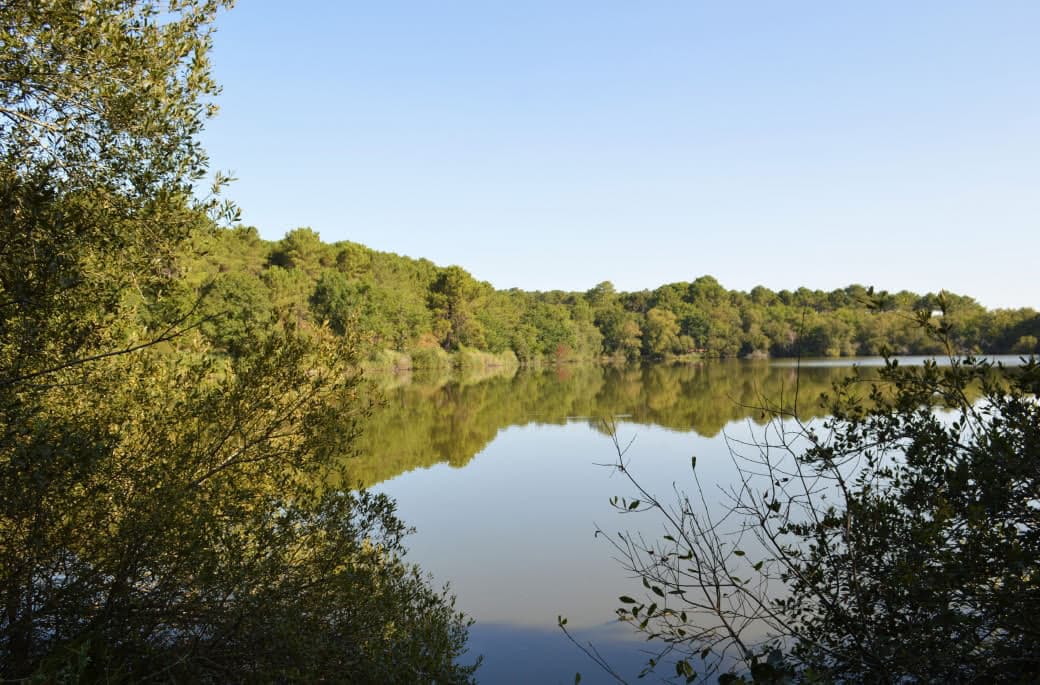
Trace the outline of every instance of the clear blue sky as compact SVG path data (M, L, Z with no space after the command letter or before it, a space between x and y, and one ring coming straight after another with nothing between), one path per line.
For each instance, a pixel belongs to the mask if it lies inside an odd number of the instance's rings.
M835 288L854 283L922 292L944 288L973 296L988 307L1040 306L1040 1L709 2L517 2L293 2L246 0L220 18L213 61L224 90L220 113L203 136L214 168L233 171L239 180L230 191L249 223L273 240L296 226L311 226L327 241L350 239L378 249L460 266L501 288L585 290L606 279L629 291L711 274L728 288Z

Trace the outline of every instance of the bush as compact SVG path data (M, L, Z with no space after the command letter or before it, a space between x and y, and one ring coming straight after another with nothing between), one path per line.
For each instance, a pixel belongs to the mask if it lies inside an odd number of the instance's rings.
M366 370L370 371L388 373L397 373L414 369L414 362L408 354L392 350L381 349L370 354L365 364Z
M1040 451L1040 367L1034 359L1017 368L995 367L984 359L948 357L948 366L903 367L889 359L878 379L869 381L855 374L837 386L829 401L833 416L821 426L806 425L778 408L762 442L733 454L737 477L723 519L705 499L693 466L697 497L668 502L643 489L627 468L623 450L619 448L617 467L635 486L636 496L614 502L622 512L653 511L665 526L663 538L649 542L633 534L607 535L625 566L643 579L647 599L624 597L617 615L665 646L650 664L652 669L670 653L676 673L689 681L722 673L719 682L1036 682L1040 677ZM943 343L949 331L941 329L932 333Z
M428 371L445 370L452 368L452 361L450 355L440 347L435 346L433 347L423 347L412 350L410 354L412 361L413 369Z

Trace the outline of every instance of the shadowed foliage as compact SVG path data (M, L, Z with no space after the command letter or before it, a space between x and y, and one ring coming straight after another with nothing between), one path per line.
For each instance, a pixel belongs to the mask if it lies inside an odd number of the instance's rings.
M453 600L402 559L405 529L387 498L326 488L342 457L351 454L367 404L359 382L354 340L275 312L266 292L246 271L229 271L217 280L182 278L200 245L216 233L212 219L234 217L234 208L213 197L196 200L195 186L206 172L206 157L195 140L217 91L207 61L212 21L224 2L144 3L102 0L94 2L13 2L0 4L0 214L0 680L20 682L467 682L473 670L456 662L464 650L467 622L453 607ZM307 259L306 243L288 261Z

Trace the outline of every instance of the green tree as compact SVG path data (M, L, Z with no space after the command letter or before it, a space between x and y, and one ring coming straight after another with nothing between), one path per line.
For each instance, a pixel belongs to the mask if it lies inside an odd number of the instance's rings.
M303 270L315 276L321 268L331 266L333 262L330 249L322 242L318 233L308 227L301 227L288 232L282 240L278 242L270 257L271 263L278 266Z
M536 334L535 350L537 354L545 356L554 356L558 358L564 358L570 355L576 344L575 327L567 309L564 305L538 302L528 308L521 319L521 324L529 326Z
M1011 351L1016 353L1029 354L1040 352L1040 344L1036 336L1029 335L1025 335L1020 337L1012 347Z
M349 281L340 271L326 270L319 279L310 299L311 308L317 322L327 322L333 331L341 336L357 335L369 349L381 349L385 347L405 348L409 340L425 329L426 312L411 312L408 303L395 292L378 286L368 281Z
M634 314L623 309L617 305L596 311L595 323L602 334L604 352L611 355L619 355L628 359L634 359L638 357L642 348L642 330L639 325Z
M371 270L372 255L370 250L359 244L347 242L337 244L341 246L335 257L336 268L350 278L360 278Z
M495 291L488 294L481 307L477 310L476 315L484 332L487 349L496 353L512 349L518 356L522 356L522 350L528 351L522 346L514 346L514 337L526 304L527 295L519 291Z
M328 322L332 330L341 335L347 332L348 325L352 320L356 320L365 297L365 289L357 287L338 271L326 271L321 276L310 298L310 304L318 322Z
M751 291L750 296L752 301L756 304L766 306L774 305L779 299L775 293L763 286L759 285L754 287Z
M298 324L309 321L311 312L309 298L315 287L315 281L302 269L291 269L273 265L263 271L262 279L271 294L271 304L281 320Z
M570 311L570 316L574 324L575 350L578 356L586 358L595 358L601 354L603 346L603 335L594 324L594 314L592 308L584 297L576 296L569 303Z
M609 281L605 281L598 284L585 293L585 297L594 310L613 306L617 300L617 294L614 285Z
M698 278L689 286L686 299L690 302L706 308L715 307L720 305L728 301L728 293L719 283L716 279L710 276L702 276Z
M172 279L172 262L182 242L198 226L199 214L186 203L192 185L205 174L205 155L193 141L218 89L208 74L209 24L220 3L189 3L159 21L154 11L123 3L15 2L0 7L5 28L0 49L0 195L3 219L0 223L0 336L0 361L12 381L81 361L86 347L112 349L122 342L123 330L110 324L132 291L156 292Z
M679 325L673 312L659 307L654 307L647 313L644 339L643 337L644 350L648 355L658 357L680 351L679 332Z
M220 355L190 328L206 322L199 306L155 306L178 292L187 252L210 231L208 210L233 214L228 206L194 200L194 186L205 174L205 156L195 140L216 92L206 58L218 2L173 2L159 7L120 0L4 3L0 71L0 510L0 677L7 680L118 682L466 681L471 670L456 664L465 639L465 620L401 558L402 526L385 498L326 488L334 462L351 451L364 408L352 349L312 328L274 324L234 356ZM246 308L243 283L231 277L215 284L225 304Z
M462 269L455 265L441 270L431 285L429 293L429 305L434 317L434 332L444 349L453 350L463 345L481 348L484 344L482 328L474 313L475 302L481 291L481 285Z
M273 316L270 292L256 276L239 271L221 274L207 287L198 312L205 318L200 327L202 331L213 344L234 354L241 354L246 348L265 338Z

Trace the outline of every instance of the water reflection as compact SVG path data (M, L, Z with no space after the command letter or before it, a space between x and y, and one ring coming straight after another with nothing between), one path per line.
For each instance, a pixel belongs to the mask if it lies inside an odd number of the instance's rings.
M613 450L611 439L584 420L560 425L536 424L509 427L462 469L445 464L411 471L375 487L397 499L401 517L418 528L409 543L409 557L433 574L437 582L450 581L462 608L484 626L494 625L497 639L479 644L487 664L482 683L557 682L543 674L558 671L563 682L572 682L574 665L584 660L556 628L556 615L565 614L576 634L599 633L612 624L618 595L638 593L642 587L611 559L610 548L593 535L597 524L606 529L637 528L650 520L635 516L618 518L607 501L613 495L628 494L625 483L610 470L596 464L610 461ZM690 454L697 454L700 477L720 483L729 478L731 464L723 440L624 422L618 427L622 439L636 438L631 448L632 468L648 486L662 493L688 476ZM606 642L597 644L613 663L642 663L643 641L622 626L615 626ZM586 682L602 682L592 663L581 667ZM543 652L545 657L528 663L517 662L517 653ZM748 428L744 421L727 425L727 434L742 436Z
M747 418L760 423L766 418L757 406L782 403L787 410L794 410L797 390L799 416L807 418L821 414L818 396L848 372L848 368L823 367L798 369L770 364L733 361L681 366L607 367L587 366L520 372L509 378L492 378L475 384L455 380L438 384L412 383L384 388L385 404L374 412L359 443L359 456L349 462L351 478L370 486L414 469L444 463L461 468L484 449L503 428L533 424L563 425L577 416L596 424L600 417L624 416L628 422L658 426L708 437L717 436L727 423Z
M458 381L400 384L386 388L387 402L371 416L358 456L348 464L353 476L396 498L402 518L418 529L410 541L410 557L441 582L450 581L462 609L477 620L471 647L486 656L481 683L573 682L574 670L581 670L587 683L609 682L556 628L556 615L565 614L577 636L594 636L603 654L629 676L645 663L645 643L613 620L618 595L642 593L641 585L611 559L609 547L593 535L598 523L604 530L636 530L653 522L638 516L619 516L607 502L612 495L632 495L624 481L602 463L614 460L613 442L603 429L598 417L624 416L617 429L623 442L635 438L630 451L631 469L649 490L660 493L689 486L690 455L698 455L697 474L706 485L705 498L723 499L719 489L732 481L734 470L725 438L749 441L760 437L767 416L754 407L783 404L804 419L822 416L818 396L850 372L849 367L792 367L766 363L731 362L689 366L649 366L641 368L583 367L530 372L473 383ZM648 536L660 536L660 530L644 530Z
M587 657L571 643L562 639L557 627L539 628L481 622L471 628L469 644L472 652L495 656L482 665L478 673L480 683L558 683L572 685L575 672L583 673L582 683L595 683L604 681L604 676L593 670ZM610 653L612 668L631 682L637 682L638 674L646 666L647 654L631 642L627 626L615 622L609 625L575 631L575 638L583 644L592 643L602 653Z

